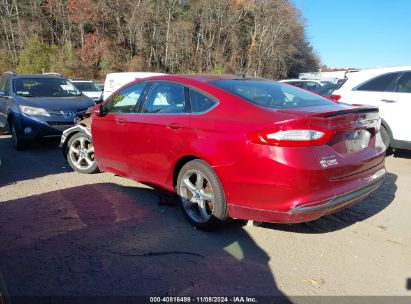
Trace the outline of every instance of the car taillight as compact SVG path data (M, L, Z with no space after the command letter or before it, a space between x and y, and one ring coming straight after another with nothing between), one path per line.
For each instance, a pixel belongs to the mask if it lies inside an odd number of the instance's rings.
M274 132L266 131L257 133L252 136L252 142L259 144L262 144L276 146L283 146L302 147L326 144L332 136L334 132L329 130L298 129L292 129L290 130L281 130Z
M376 131L379 132L381 128L382 122L380 117L379 117L375 127Z
M331 99L335 101L339 101L341 98L341 96L339 95L334 95L334 94L330 96Z

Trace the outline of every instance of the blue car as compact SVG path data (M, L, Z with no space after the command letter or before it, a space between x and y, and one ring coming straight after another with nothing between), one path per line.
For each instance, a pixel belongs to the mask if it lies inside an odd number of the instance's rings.
M16 150L21 150L25 148L29 142L43 138L59 138L64 130L73 126L77 115L85 112L91 107L95 105L94 101L88 97L83 95L71 82L59 75L19 75L9 72L7 72L0 76L0 128L6 128L10 130L13 140L13 144Z

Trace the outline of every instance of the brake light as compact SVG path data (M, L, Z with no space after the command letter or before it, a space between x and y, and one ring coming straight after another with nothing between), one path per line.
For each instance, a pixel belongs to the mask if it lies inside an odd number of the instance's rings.
M379 117L376 124L375 128L378 133L380 131L382 122L380 117Z
M339 95L334 95L334 94L330 96L331 99L335 101L339 101L341 98L341 96Z
M280 130L276 132L272 132L268 131L258 133L252 136L252 142L259 144L269 145L276 146L285 146L302 147L318 145L322 145L327 143L333 135L334 132L329 130L324 130L300 129L292 129L290 130Z

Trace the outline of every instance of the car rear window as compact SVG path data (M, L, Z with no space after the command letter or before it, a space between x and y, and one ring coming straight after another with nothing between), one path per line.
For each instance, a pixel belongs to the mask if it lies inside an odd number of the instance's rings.
M219 80L210 82L214 85L253 103L266 107L279 109L286 108L292 108L327 105L332 104L332 101L294 86L267 80L261 80L239 79L237 80Z

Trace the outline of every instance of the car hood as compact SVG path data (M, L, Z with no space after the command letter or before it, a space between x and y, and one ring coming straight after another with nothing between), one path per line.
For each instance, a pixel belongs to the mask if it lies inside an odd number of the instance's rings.
M96 104L89 98L85 96L74 96L72 97L20 97L21 105L43 108L47 110L83 110L92 106Z
M97 98L101 97L102 93L101 91L83 91L82 93L87 96L91 98Z

